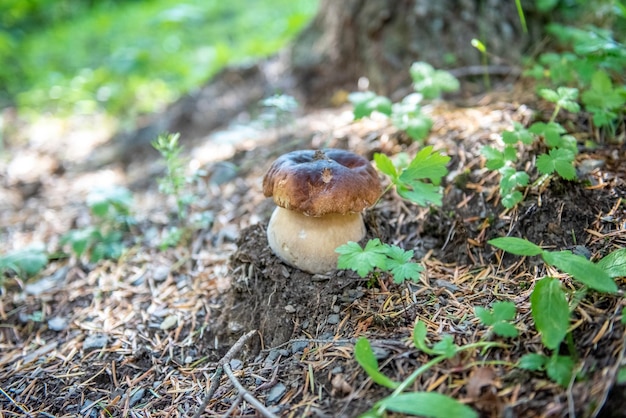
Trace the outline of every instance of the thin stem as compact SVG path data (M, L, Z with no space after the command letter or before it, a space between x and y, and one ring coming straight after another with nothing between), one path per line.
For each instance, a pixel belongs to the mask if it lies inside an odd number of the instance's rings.
M557 104L554 111L551 116L549 123L553 123L555 121L556 117L559 112L561 108L561 106Z
M522 25L523 32L526 33L528 32L527 26L524 13L522 8L521 1L522 0L516 0L516 4L517 10L521 25Z

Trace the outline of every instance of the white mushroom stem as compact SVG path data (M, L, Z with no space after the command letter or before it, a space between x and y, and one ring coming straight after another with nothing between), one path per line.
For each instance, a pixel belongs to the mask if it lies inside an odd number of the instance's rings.
M360 213L345 214L330 214L318 217L310 217L297 212L277 207L272 214L267 231L269 246L278 257L288 264L310 273L325 273L337 268L338 253L334 252L336 248L350 241L359 242L365 235L365 226Z

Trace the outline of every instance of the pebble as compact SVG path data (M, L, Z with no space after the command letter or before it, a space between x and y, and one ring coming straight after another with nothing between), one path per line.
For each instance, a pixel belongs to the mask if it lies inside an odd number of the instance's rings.
M287 313L295 313L296 311L295 307L292 306L294 305L286 305L284 308Z
M232 359L229 363L232 370L238 370L242 369L243 365L243 363L241 360L237 359Z
M327 321L328 324L335 325L339 323L340 321L340 316L337 314L332 314L328 316Z
M277 352L283 357L287 357L291 354L289 350L285 349L281 349Z
M87 336L83 343L83 350L95 349L99 349L105 347L108 341L107 336L102 334L95 334Z
M170 272L170 267L169 267L165 265L161 265L156 267L153 273L153 279L157 282L162 282L166 280L167 279Z
M303 352L306 347L307 347L309 343L306 341L295 341L297 342L293 342L292 345L291 349L293 354Z
M143 388L139 388L138 390L134 391L130 397L129 402L129 406L132 407L140 401L143 397L145 393L145 389Z
M167 330L172 328L177 325L178 319L176 315L169 315L162 321L159 327L162 330Z
M287 389L285 385L281 383L278 383L272 387L269 392L266 401L269 404L274 404L278 402L279 402L282 397L286 393L286 389Z
M66 318L58 317L53 317L48 320L48 327L50 330L57 331L62 331L66 329L68 324L67 325L67 320Z

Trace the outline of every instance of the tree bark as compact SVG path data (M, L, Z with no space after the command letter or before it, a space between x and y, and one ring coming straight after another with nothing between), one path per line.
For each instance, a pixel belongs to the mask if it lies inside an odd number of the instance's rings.
M542 23L528 1L522 1L528 24L528 33L523 32L514 0L504 0L321 0L317 16L292 45L290 63L296 86L302 91L306 101L314 103L341 88L354 90L360 76L369 79L371 89L380 94L388 95L409 81L408 69L414 61L425 61L438 68L460 67L481 64L481 53L469 44L472 38L478 39L487 47L490 64L507 64L515 66L529 46L541 36Z

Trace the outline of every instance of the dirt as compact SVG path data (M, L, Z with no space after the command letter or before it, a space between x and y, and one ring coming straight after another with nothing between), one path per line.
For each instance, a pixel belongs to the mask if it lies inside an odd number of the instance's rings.
M430 343L450 334L458 345L491 339L507 344L484 353L472 351L428 369L409 389L436 391L466 402L485 417L623 416L624 387L615 384L615 374L624 361L624 326L621 322L622 293L612 296L589 292L572 314L573 339L580 362L579 378L568 388L561 388L541 373L528 372L513 366L523 354L545 352L530 316L529 296L536 280L548 274L558 277L569 291L579 288L567 276L548 268L537 259L503 255L486 242L497 236L520 236L551 250L573 250L597 259L626 244L626 183L626 149L623 144L602 144L595 150L582 149L578 161L595 160L603 162L573 182L554 179L528 189L523 202L513 210L504 210L499 201L497 176L485 169L479 146L496 143L499 131L510 128L512 120L527 122L539 114L518 105L519 93L514 89L466 101L462 107L442 102L427 108L436 123L428 142L451 156L442 207L422 208L403 201L392 189L366 214L367 239L374 238L412 250L426 270L418 282L396 284L386 273L363 278L345 269L325 275L310 275L282 263L268 248L265 229L274 204L261 194L260 179L274 157L294 149L326 146L350 149L369 158L376 152L413 154L424 145L412 142L382 119L351 122L342 108L312 111L281 132L271 128L252 139L231 133L228 149L218 147L220 140L189 141L188 155L210 173L193 190L198 197L192 211L212 213L212 226L195 231L176 247L162 250L157 240L169 226L178 225L172 203L159 194L154 179L163 169L161 164L145 158L88 170L64 158L62 150L55 154L56 162L36 176L37 190L20 191L17 185L33 181L4 175L8 188L2 206L2 251L43 239L52 253L61 250L59 235L90 220L83 196L94 184L112 179L133 189L138 221L126 238L127 250L121 260L95 263L59 256L38 276L27 281L9 274L0 297L0 404L5 414L37 416L192 416L202 402L227 351L249 330L259 331L228 362L242 385L271 411L281 416L352 417L366 411L391 391L373 383L352 356L357 337L368 336L384 373L399 382L432 358L416 350L410 341L415 319L426 322ZM516 302L519 338L499 340L475 319L472 308L503 300ZM228 377L222 376L203 416L257 416L261 413L239 394ZM12 144L15 155L43 155L40 140ZM53 317L63 319L64 327L54 327Z

